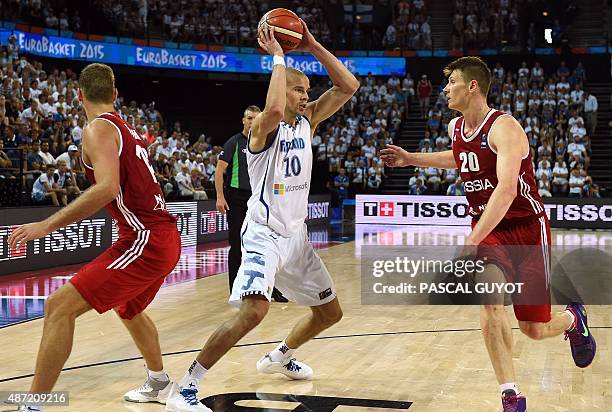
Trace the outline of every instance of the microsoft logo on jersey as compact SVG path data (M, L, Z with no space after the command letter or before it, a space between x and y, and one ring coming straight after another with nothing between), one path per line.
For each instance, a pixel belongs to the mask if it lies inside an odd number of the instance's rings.
M284 184L282 184L274 183L274 195L284 195L285 193L285 191Z

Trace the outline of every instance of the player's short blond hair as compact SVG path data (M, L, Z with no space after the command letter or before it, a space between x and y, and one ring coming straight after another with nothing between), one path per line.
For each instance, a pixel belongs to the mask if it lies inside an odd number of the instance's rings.
M79 87L86 99L93 103L113 103L115 90L115 80L112 68L107 65L98 63L93 63L85 67L82 71L79 77Z
M487 65L480 57L472 56L467 56L455 60L446 66L443 70L444 75L447 79L455 69L460 72L463 79L466 83L476 79L481 93L485 98L488 94L491 82L491 72Z

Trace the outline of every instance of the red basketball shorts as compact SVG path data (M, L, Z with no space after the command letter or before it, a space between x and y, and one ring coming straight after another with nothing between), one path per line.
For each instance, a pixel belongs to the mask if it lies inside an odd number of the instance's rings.
M180 257L181 249L180 236L176 228L164 230L155 229L132 232L133 236L121 238L107 250L90 263L83 267L70 281L87 302L100 314L117 307L120 318L131 319L145 309L152 301L163 283L166 276L174 269Z
M504 273L507 282L516 283L523 283L521 295L513 295L514 311L518 321L549 322L551 319L550 277L551 273L551 235L549 222L546 215L529 218L511 225L503 224L494 229L480 244L478 250L479 257L486 257L488 263L494 264L501 268Z

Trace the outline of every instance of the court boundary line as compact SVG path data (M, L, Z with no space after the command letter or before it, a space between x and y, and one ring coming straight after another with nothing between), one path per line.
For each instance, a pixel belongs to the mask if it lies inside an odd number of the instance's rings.
M313 340L320 340L363 337L380 336L437 333L469 332L480 331L480 328L467 328L463 329L453 329L431 330L407 331L368 333L342 335L322 336L313 338ZM142 360L143 356L118 359L75 366L62 369L62 372L120 363L128 362L136 360ZM262 341L235 345L231 348L239 348L273 344L282 342L280 341ZM196 353L201 351L201 349L192 349L172 352L162 353L162 357L180 355L190 353ZM0 379L0 383L23 379L33 377L33 373L22 375ZM612 326L589 326L589 329L612 329ZM512 330L519 330L519 328L512 328Z

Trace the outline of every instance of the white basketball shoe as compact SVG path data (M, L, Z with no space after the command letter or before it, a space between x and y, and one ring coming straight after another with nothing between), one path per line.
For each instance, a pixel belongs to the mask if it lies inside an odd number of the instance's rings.
M159 381L147 375L147 379L143 385L139 388L128 392L124 395L124 400L131 402L143 403L150 402L155 402L165 404L171 389L172 383L166 374L167 379L163 381Z
M278 362L273 362L268 353L257 362L257 368L258 372L268 374L279 373L283 374L291 379L298 380L308 380L312 379L313 371L308 365L295 359L289 359Z
M213 411L200 402L197 396L198 390L195 384L185 388L181 388L177 383L171 385L172 386L166 402L166 411L171 412L213 412Z
M41 406L30 406L22 405L15 411L20 412L41 412L43 411L43 407Z

